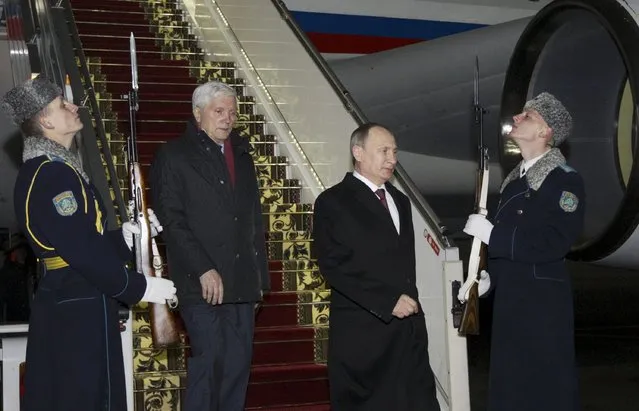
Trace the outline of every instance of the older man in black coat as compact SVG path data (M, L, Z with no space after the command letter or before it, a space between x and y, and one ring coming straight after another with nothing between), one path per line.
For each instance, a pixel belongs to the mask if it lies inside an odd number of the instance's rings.
M564 263L565 256L582 231L584 216L585 197L582 179L575 170L566 165L566 160L556 146L567 138L572 128L572 118L562 103L549 93L543 93L526 103L523 112L514 117L514 124L509 136L520 148L523 160L507 177L502 185L499 205L492 217L492 223L480 215L470 215L464 231L488 244L489 270L494 286L494 302L488 411L575 411L579 409L574 352L574 325L571 281Z
M192 355L189 359L185 411L243 411L251 363L255 305L270 286L266 260L264 233L256 174L247 139L242 138L232 129L237 117L237 98L234 89L222 83L210 82L197 87L193 94L193 110L195 122L190 122L183 136L168 143L160 149L153 164L151 174L153 198L157 213L164 226L170 276L176 283L181 304L181 312L189 337Z
M320 269L332 288L328 359L331 405L333 411L432 411L439 410L435 392L434 378L429 364L427 332L423 313L419 304L416 284L414 235L410 202L407 197L389 183L397 161L397 147L393 135L384 127L374 124L366 124L355 130L351 138L351 148L356 170L346 175L342 182L322 193L316 201L314 215L314 239Z

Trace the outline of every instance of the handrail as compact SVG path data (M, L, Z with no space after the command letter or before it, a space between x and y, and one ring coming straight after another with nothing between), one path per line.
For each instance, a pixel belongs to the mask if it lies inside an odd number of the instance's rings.
M36 8L36 19L41 29L40 36L40 47L38 48L40 53L41 67L44 68L45 75L60 86L64 86L65 82L65 74L64 65L60 62L61 55L60 48L55 33L55 26L52 20L51 13L51 7L48 0L36 0L34 4Z
M275 100L271 95L248 56L240 46L241 43L230 26L219 6L213 1L207 1L206 4L211 17L215 20L228 45L238 57L239 63L245 74L250 79L251 83L256 85L255 90L264 104L264 109L273 122L273 126L277 129L280 136L288 136L289 141L284 142L288 149L288 153L300 166L300 172L308 182L313 181L315 185L309 187L315 198L326 188L318 175L313 165L304 152L300 143L292 131L286 119L275 102ZM273 103L268 105L267 101Z
M126 212L127 209L121 191L116 171L105 130L103 121L97 101L85 54L84 54L78 31L69 0L59 0L58 3L64 10L71 36L71 40L79 60L79 68L84 81L84 88L80 84L80 89L85 89L85 100L83 106L87 99L91 106L91 110L94 118L98 136L109 173L112 187L115 195L115 199L118 206L118 214L122 222L128 219Z
M347 110L360 125L368 122L368 119L330 67L326 62L306 35L300 28L292 15L282 0L271 0L282 17L287 23L295 35L301 43L339 97ZM445 234L446 228L441 222L424 198L399 162L398 162L395 168L396 177L403 183L406 189L406 193L419 212L426 220L430 227L437 227L435 234L440 243L450 247L450 241Z
M31 8L29 2L23 10L33 22L34 41L38 46L38 52L40 60L41 72L64 89L67 77L71 80L71 90L74 95L74 103L81 107L80 116L85 126L83 144L78 144L84 151L88 159L87 167L93 166L92 180L104 198L110 229L117 228L116 212L112 201L108 182L106 177L95 135L95 131L101 143L102 155L106 163L117 206L117 213L123 222L126 218L126 206L120 189L114 164L90 75L69 0L56 0L50 4L48 0L34 0L35 9ZM89 101L92 113L84 105ZM76 63L75 56L79 58L79 68ZM95 123L95 129L91 121L91 113Z
M5 35L9 45L10 53L9 59L12 68L11 71L14 85L20 84L29 78L30 72L27 48L25 34L22 28L24 19L20 10L20 5L18 0L9 0L4 4L5 20L6 25L2 31L3 39Z

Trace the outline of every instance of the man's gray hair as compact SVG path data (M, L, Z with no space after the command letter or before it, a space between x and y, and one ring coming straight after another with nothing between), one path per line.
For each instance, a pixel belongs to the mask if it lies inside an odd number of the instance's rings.
M192 97L192 109L195 110L197 108L203 109L214 99L221 96L229 96L237 98L237 94L235 89L219 81L210 81L200 85L194 90Z

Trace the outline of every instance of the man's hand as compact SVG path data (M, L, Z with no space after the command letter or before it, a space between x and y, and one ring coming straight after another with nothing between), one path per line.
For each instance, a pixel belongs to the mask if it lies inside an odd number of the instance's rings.
M416 301L410 297L404 294L402 294L398 300L392 312L392 315L398 318L404 318L417 313L418 311L418 305Z
M263 303L264 291L262 290L260 290L260 301L257 301L254 306L254 310L256 314L260 311L261 308Z
M200 281L202 288L202 297L209 303L213 305L221 304L223 300L223 286L222 279L220 275L215 269L211 269L200 276Z

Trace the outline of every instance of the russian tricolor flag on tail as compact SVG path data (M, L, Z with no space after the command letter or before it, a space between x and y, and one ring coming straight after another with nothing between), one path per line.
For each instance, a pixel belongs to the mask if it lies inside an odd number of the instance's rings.
M339 54L349 56L373 53L474 29L485 25L478 24L382 17L310 12L297 12L292 13L300 27L307 35L321 53L330 55Z
M486 26L531 16L540 8L539 4L521 1L513 7L507 7L497 1L492 2L484 0L479 5L476 0L391 0L283 0L299 25L316 47L327 59L348 57L377 52L458 33Z

